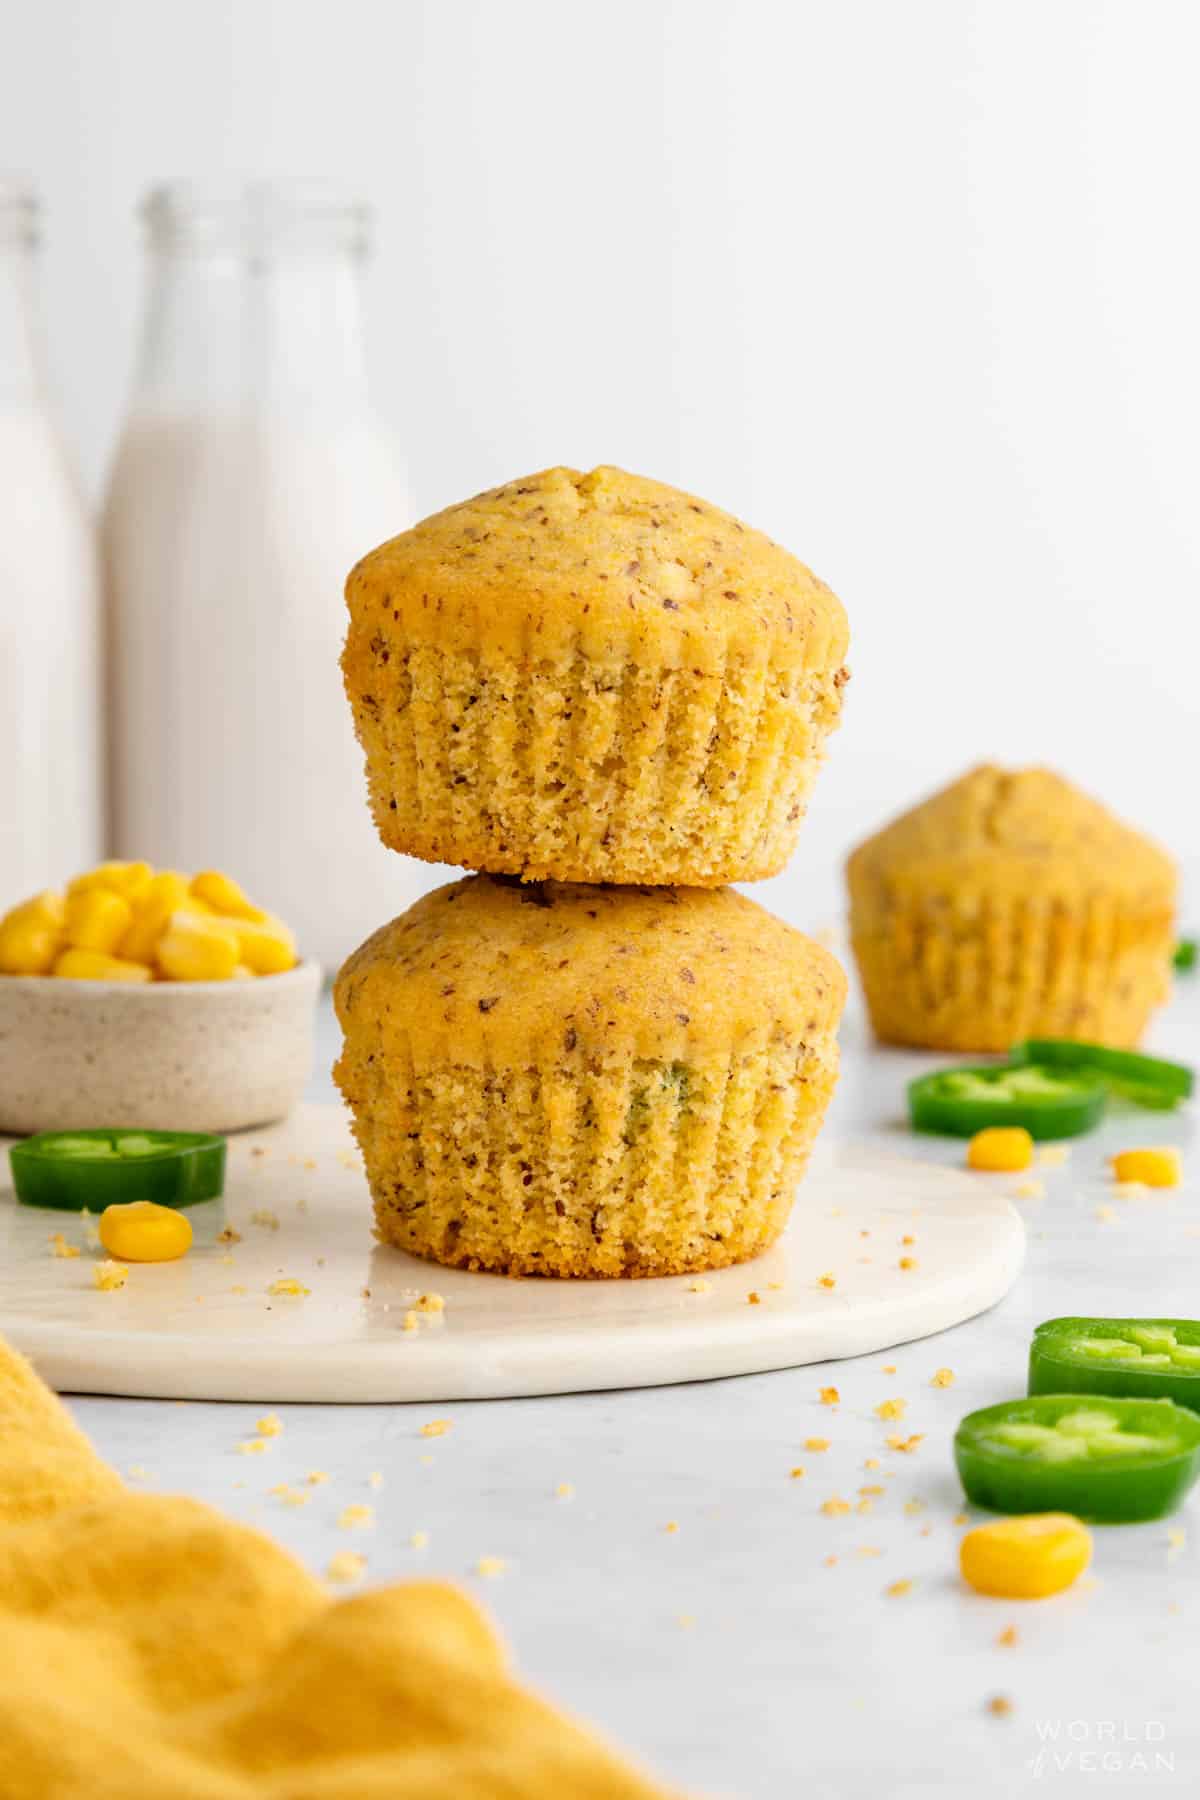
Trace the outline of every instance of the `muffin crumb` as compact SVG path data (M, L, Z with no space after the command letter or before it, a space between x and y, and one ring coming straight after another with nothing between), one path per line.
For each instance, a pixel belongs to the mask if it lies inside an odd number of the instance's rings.
M362 1554L344 1549L335 1553L326 1567L325 1579L333 1584L350 1585L361 1579L366 1569L366 1558Z

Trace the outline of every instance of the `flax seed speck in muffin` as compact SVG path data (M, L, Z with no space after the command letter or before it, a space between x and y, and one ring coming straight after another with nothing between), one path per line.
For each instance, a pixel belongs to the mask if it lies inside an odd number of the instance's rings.
M798 560L727 513L678 490L610 467L581 472L559 467L510 483L437 514L363 558L347 579L349 630L341 666L366 766L371 809L384 844L418 857L534 879L711 886L775 874L791 855L828 734L839 720L848 639L845 613L835 595Z
M952 1051L1001 1052L1026 1037L1066 1037L1129 1046L1137 1043L1155 1006L1167 995L1178 873L1166 853L1060 776L1039 767L1012 772L982 765L895 821L856 849L848 864L851 936L873 1025L884 1041Z
M778 1237L834 1087L845 976L828 952L733 891L582 887L480 876L438 889L367 941L343 966L334 994L346 1043L335 1074L353 1114L382 1241L445 1264L525 1274L612 1276L699 1272L753 1257Z

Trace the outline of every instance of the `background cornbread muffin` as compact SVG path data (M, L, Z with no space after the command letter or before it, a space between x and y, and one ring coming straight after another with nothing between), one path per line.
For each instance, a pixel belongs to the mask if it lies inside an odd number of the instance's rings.
M1167 996L1178 878L1170 857L1061 777L1040 767L1013 772L981 765L859 846L848 862L851 937L875 1031L884 1041L949 1050L1001 1052L1026 1036L1061 1036L1128 1046L1138 1042L1152 1009Z
M449 1265L561 1276L661 1275L714 1268L754 1256L778 1236L835 1085L838 1063L835 1033L845 995L845 975L831 955L748 900L728 891L583 887L480 876L443 886L372 936L342 967L334 998L346 1042L334 1074L353 1113L382 1241Z
M838 721L848 639L842 604L802 563L725 512L667 486L607 467L585 474L559 467L510 483L435 515L366 556L348 577L349 631L343 657L344 680L365 757L371 808L384 844L419 857L535 879L712 886L776 874L792 851L828 733Z

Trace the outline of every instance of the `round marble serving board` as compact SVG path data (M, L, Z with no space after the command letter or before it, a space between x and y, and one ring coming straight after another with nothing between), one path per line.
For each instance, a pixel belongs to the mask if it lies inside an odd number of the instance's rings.
M823 1145L801 1185L789 1227L773 1251L751 1263L710 1274L697 1292L690 1276L628 1281L516 1280L437 1267L373 1243L368 1189L340 1107L306 1105L282 1125L230 1139L226 1197L190 1209L196 1238L189 1256L172 1264L130 1265L126 1287L105 1293L94 1287L94 1219L16 1205L4 1160L0 1204L0 1330L59 1391L258 1402L430 1402L651 1385L758 1372L865 1353L935 1333L987 1309L1007 1292L1021 1269L1024 1229L1012 1205L987 1179L874 1149ZM403 1326L419 1295L441 1294L444 1312L420 1315L417 1330ZM294 1278L311 1291L302 1297L272 1296L267 1289L280 1278ZM54 1256L50 1240L60 1230L79 1257ZM233 1244L218 1239L225 1226L241 1234Z

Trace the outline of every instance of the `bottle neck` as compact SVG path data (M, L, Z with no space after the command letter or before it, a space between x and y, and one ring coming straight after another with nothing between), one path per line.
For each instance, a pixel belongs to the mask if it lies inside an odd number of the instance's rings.
M329 254L296 255L247 263L238 253L159 251L151 282L138 376L138 403L148 409L237 415L249 413L327 413L360 409L367 396L360 279L357 267L346 257Z
M217 195L185 187L159 190L147 203L152 269L136 401L144 409L207 414L330 417L363 410L368 398L360 285L366 224L362 207L307 184L265 185Z
M0 407L26 407L42 402L41 355L34 290L35 282L34 232L35 210L32 196L22 187L0 181Z

